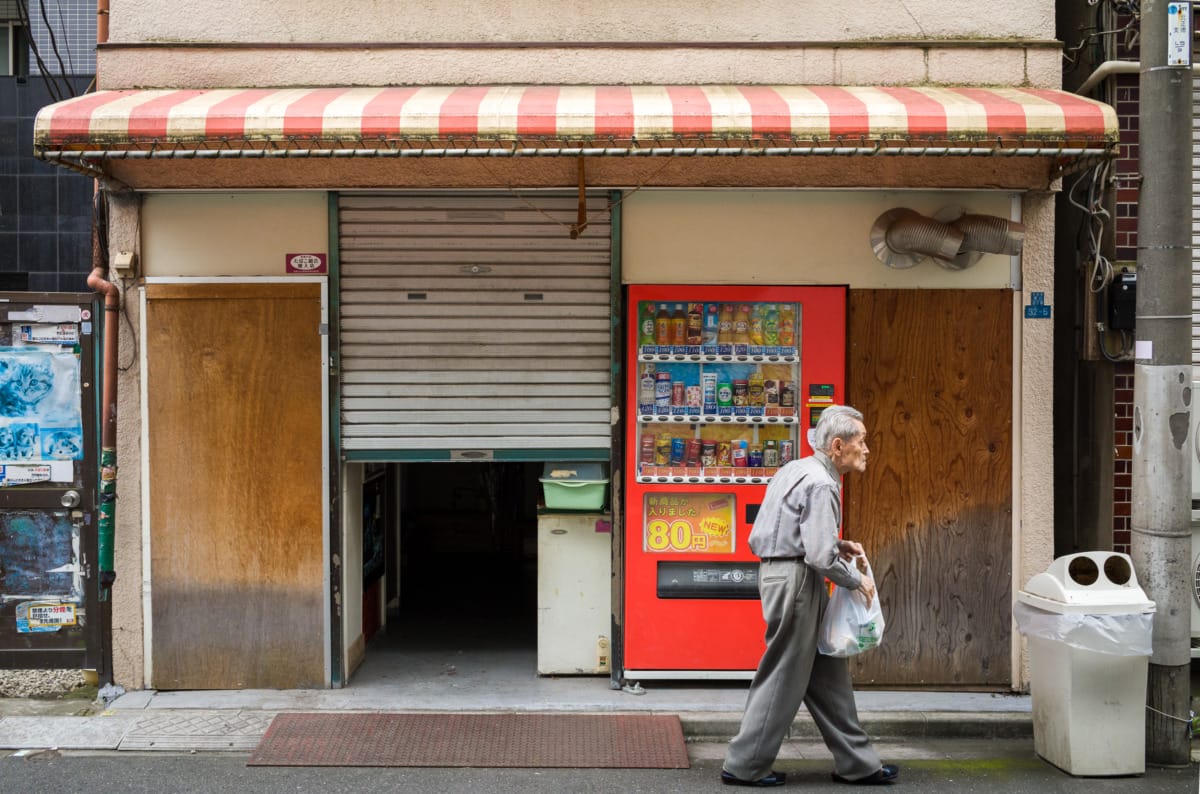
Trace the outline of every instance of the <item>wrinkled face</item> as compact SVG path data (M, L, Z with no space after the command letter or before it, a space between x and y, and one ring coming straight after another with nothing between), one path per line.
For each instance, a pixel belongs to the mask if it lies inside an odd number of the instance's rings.
M845 474L851 471L862 473L866 470L869 451L865 427L861 422L856 422L859 432L849 440L835 438L831 444L830 453L830 459L837 471L841 474Z

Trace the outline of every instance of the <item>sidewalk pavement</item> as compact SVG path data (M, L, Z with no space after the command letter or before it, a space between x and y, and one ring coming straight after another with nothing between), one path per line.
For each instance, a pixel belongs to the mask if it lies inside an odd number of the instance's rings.
M444 678L419 686L382 684L333 690L136 691L122 695L101 711L80 716L80 702L0 699L0 748L19 750L54 748L62 750L203 752L208 751L252 752L277 713L289 711L438 712L648 712L678 715L690 743L724 743L737 731L744 704L746 683L647 682L640 693L612 689L607 678L534 678L523 682L485 687ZM983 693L863 690L855 693L863 726L881 744L920 746L958 741L983 751L993 740L1025 740L1032 749L1031 700L1025 695ZM821 744L815 727L803 709L795 721L789 743L796 747Z

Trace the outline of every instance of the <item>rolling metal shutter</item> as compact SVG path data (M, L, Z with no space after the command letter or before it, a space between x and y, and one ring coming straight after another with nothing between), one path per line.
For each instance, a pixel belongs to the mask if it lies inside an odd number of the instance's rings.
M577 216L578 195L530 193L524 199L505 193L444 193L343 195L339 198L340 274L341 449L348 457L407 460L483 459L542 460L573 456L607 460L611 439L611 264L610 219L605 195L588 196L588 226L576 240L569 235Z

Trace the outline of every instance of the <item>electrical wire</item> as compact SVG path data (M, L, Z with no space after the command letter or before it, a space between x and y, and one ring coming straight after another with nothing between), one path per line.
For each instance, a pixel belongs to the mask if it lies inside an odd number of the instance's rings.
M70 67L70 74L75 75L75 62L70 47L70 37L67 24L63 16L61 1L57 6L57 11L60 28L64 33L64 40L63 45L67 55L67 62Z
M59 74L65 76L69 74L58 47L57 38L48 17L45 0L39 0L39 10L41 19L45 27L56 59L59 67Z
M1105 225L1112 218L1103 201L1110 181L1111 161L1103 161L1090 169L1090 180L1086 174L1076 181L1067 193L1068 201L1084 213L1085 219L1080 232L1086 234L1086 256L1091 268L1088 288L1093 292L1099 292L1110 284L1115 274L1113 265L1103 252L1103 240ZM1082 201L1077 198L1078 191L1085 184L1087 188L1086 199Z
M28 10L28 0L17 0L18 16L24 30L28 32L27 43L42 76L48 93L55 102L62 101L64 95L59 86L56 77L44 61L42 54L32 33L33 29Z

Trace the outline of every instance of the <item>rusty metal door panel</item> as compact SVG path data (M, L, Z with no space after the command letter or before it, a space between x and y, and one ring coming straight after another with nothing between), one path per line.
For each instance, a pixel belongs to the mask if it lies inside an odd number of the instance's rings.
M97 474L96 431L95 298L91 294L0 293L0 668L94 668L100 664L101 646L97 564L96 497Z

